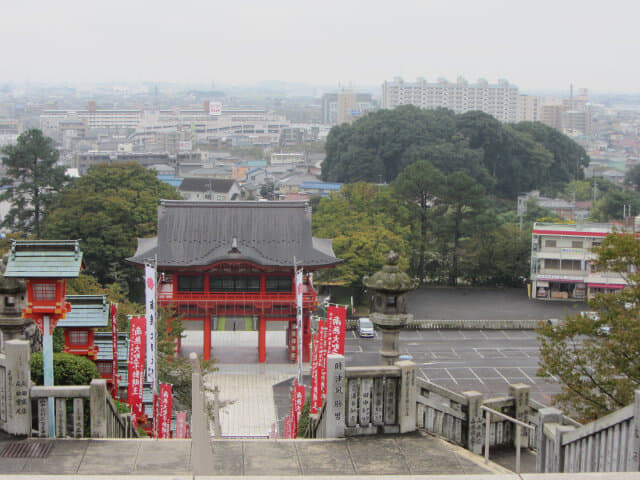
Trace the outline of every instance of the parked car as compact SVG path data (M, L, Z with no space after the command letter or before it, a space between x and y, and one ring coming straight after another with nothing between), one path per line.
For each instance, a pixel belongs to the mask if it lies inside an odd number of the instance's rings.
M366 317L360 317L357 322L357 332L360 337L374 337L375 335L374 327L370 319Z

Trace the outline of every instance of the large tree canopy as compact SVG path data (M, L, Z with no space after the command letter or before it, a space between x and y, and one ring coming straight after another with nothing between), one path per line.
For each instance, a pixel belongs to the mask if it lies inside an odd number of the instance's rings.
M586 152L571 139L542 124L527 122L514 125L503 124L487 114L477 111L457 115L446 109L424 110L411 106L405 106L390 110L381 110L367 115L353 124L336 126L330 131L326 144L326 158L323 164L322 176L324 180L347 182L365 181L376 182L391 182L409 165L420 160L427 160L444 173L463 172L480 184L489 192L503 198L513 199L521 192L536 189L552 192L560 191L569 180L582 179L582 167L588 164Z
M54 148L52 139L44 136L40 130L32 129L24 132L18 137L16 145L8 145L2 149L2 162L5 169L5 175L0 182L0 186L5 189L0 196L0 201L8 201L11 206L1 225L15 232L23 232L29 234L35 234L36 238L41 238L41 226L43 214L51 199L53 194L61 190L67 180L64 167L56 165L60 153Z
M45 238L63 238L80 239L88 273L94 275L100 283L107 284L116 281L124 281L131 287L140 273L125 265L124 260L135 253L136 238L151 236L156 233L158 199L179 199L175 188L158 180L154 172L134 163L116 164L101 164L91 168L87 173L59 195L45 219Z

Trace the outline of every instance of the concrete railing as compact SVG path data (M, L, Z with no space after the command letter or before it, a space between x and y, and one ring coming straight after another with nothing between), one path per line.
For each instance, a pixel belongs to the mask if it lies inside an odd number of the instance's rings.
M48 398L54 399L55 429L55 437L129 438L138 436L129 414L119 414L107 390L106 381L102 379L93 379L90 385L78 386L32 386L30 372L30 351L29 342L21 340L12 340L5 343L5 351L0 354L0 430L13 435L48 437L49 414ZM89 431L85 431L85 401L89 403ZM32 411L36 412L36 430L32 430ZM32 409L34 401L36 408Z
M392 366L356 367L345 368L343 355L329 355L327 362L327 396L321 412L310 419L310 436L314 438L335 438L347 436L368 435L383 433L404 433L416 430L415 413L415 393L416 365L409 361L401 361Z
M485 399L481 392L471 391L457 393L422 379L417 379L417 426L462 446L478 454L482 453L486 435L483 407L487 408L526 423L530 423L530 387L523 384L510 385L508 396ZM497 415L491 415L490 419L489 444L491 446L516 445L515 430L512 422ZM522 445L531 446L529 435Z
M611 414L579 427L563 425L560 420L561 412L554 408L540 409L539 416L537 471L543 473L609 472L640 471L640 390L636 390L634 403Z
M67 437L81 438L85 437L98 438L132 438L139 437L130 414L120 414L110 396L104 379L95 379L87 386L53 386L49 387L37 386L32 387L30 393L31 400L37 402L36 415L36 423L38 427L35 432L37 436L48 437L48 398L55 398L55 435L62 438ZM85 432L85 418L84 411L85 401L89 401L89 426L90 432ZM72 411L69 425L67 412Z

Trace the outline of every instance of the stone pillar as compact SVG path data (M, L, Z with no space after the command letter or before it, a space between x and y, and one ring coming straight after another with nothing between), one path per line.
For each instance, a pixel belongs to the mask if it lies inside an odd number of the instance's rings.
M346 373L344 356L336 354L331 354L327 356L327 390L326 405L324 414L325 434L325 438L337 438L344 437L345 429L345 393Z
M90 385L90 418L91 438L107 438L107 423L106 419L107 411L107 395L106 380L102 379L92 379Z
M528 424L529 416L529 410L530 386L521 383L519 384L514 384L509 386L509 396L514 398L514 408L513 417ZM522 445L528 445L528 429L522 427L521 432L521 436L524 436L527 440L523 443L519 443ZM515 435L514 433L514 446L517 445ZM515 426L514 431L515 433Z
M548 457L553 457L554 453L552 449L548 452L547 444L544 432L544 425L547 423L553 423L560 424L562 419L562 412L558 409L551 407L540 409L538 413L539 417L536 435L536 447L537 451L536 460L536 472L541 473L551 473L546 471L547 462Z
M631 428L632 434L630 439L629 454L627 460L627 466L626 471L640 471L640 390L635 390L634 413L631 423Z
M15 435L31 435L31 428L30 379L30 345L28 341L20 340L10 340L5 342L4 351L6 358L5 368L0 367L0 387L6 387L6 396L0 391L0 423L5 425L7 433Z
M202 376L200 368L199 360L196 354L192 352L189 357L192 368L192 402L191 425L191 441L192 447L191 462L195 475L206 475L211 473L210 466L210 457L211 449L209 435L209 431L207 427L208 417L205 413L205 407L204 396L202 390Z
M401 369L401 373L398 404L398 422L401 433L411 432L416 430L416 363L404 360L394 364Z
M467 391L462 393L467 399L467 449L474 453L478 454L482 454L483 445L484 441L482 433L483 425L483 412L480 407L483 405L483 394L476 391Z

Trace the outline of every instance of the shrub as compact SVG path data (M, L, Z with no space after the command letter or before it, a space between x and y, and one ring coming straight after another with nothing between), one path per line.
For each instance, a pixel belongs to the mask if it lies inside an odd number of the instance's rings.
M84 357L66 353L53 353L54 373L54 385L88 385L92 379L100 377L96 364ZM38 385L43 385L43 368L42 353L38 352L31 355L31 379Z

